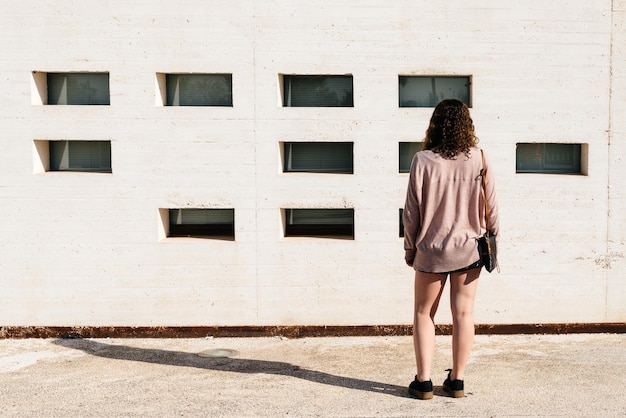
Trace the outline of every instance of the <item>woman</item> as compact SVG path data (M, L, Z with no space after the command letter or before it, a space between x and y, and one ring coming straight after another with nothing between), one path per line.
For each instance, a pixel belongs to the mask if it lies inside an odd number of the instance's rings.
M403 215L405 260L415 271L414 343L417 373L409 388L410 393L420 399L430 399L433 395L433 387L430 375L435 345L435 316L447 277L450 277L450 300L453 322L452 346L453 362L442 388L454 397L464 397L464 375L474 338L473 308L478 281L482 265L477 248L477 239L485 230L485 214L480 172L484 165L481 150L476 147L477 139L467 106L460 101L451 99L440 102L433 112L422 149L413 157ZM497 235L499 230L493 171L485 158L486 197L489 208L490 233Z

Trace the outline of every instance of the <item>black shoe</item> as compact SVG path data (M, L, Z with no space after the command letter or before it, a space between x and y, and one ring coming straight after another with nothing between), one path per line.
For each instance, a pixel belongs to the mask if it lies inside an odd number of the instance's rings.
M419 399L424 400L431 399L433 396L433 385L431 380L419 382L416 375L415 380L410 383L408 391L412 395Z
M445 380L443 384L443 390L448 393L455 398L459 398L464 397L464 381L456 379L451 381L450 377L451 369L447 369L448 373L448 377Z

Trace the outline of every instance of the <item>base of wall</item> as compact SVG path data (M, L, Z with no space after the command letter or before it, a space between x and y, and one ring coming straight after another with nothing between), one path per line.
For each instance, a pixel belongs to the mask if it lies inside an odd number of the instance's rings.
M279 336L289 338L357 336L407 336L412 334L412 325L378 325L376 326L246 326L234 327L204 326L182 327L96 327L88 326L66 327L10 326L0 327L0 339L51 338L201 338L210 336L216 338L239 337L272 337ZM476 324L476 333L490 335L537 334L613 333L626 333L626 323L568 323L564 324ZM437 335L451 335L452 325L437 325L436 329Z

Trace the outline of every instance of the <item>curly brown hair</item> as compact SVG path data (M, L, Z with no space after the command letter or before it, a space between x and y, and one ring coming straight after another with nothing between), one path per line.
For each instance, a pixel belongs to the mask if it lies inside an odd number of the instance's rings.
M473 122L470 116L468 107L461 101L454 99L445 99L438 104L433 112L428 129L423 143L422 150L430 150L441 155L444 159L454 159L461 153L469 156L470 148L476 146L478 139L475 134Z

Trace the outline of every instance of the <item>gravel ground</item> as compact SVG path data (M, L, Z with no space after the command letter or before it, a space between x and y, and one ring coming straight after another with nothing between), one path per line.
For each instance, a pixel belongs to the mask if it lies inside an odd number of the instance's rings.
M450 336L438 336L434 369L435 398L423 402L409 396L406 388L415 373L411 337L344 337L289 339L279 338L127 339L44 339L0 340L0 417L214 417L283 416L363 417L470 416L490 417L533 416L566 416L589 417L626 416L626 334L571 334L552 335L477 336L465 381L466 397L459 399L448 398L440 388L450 362Z

